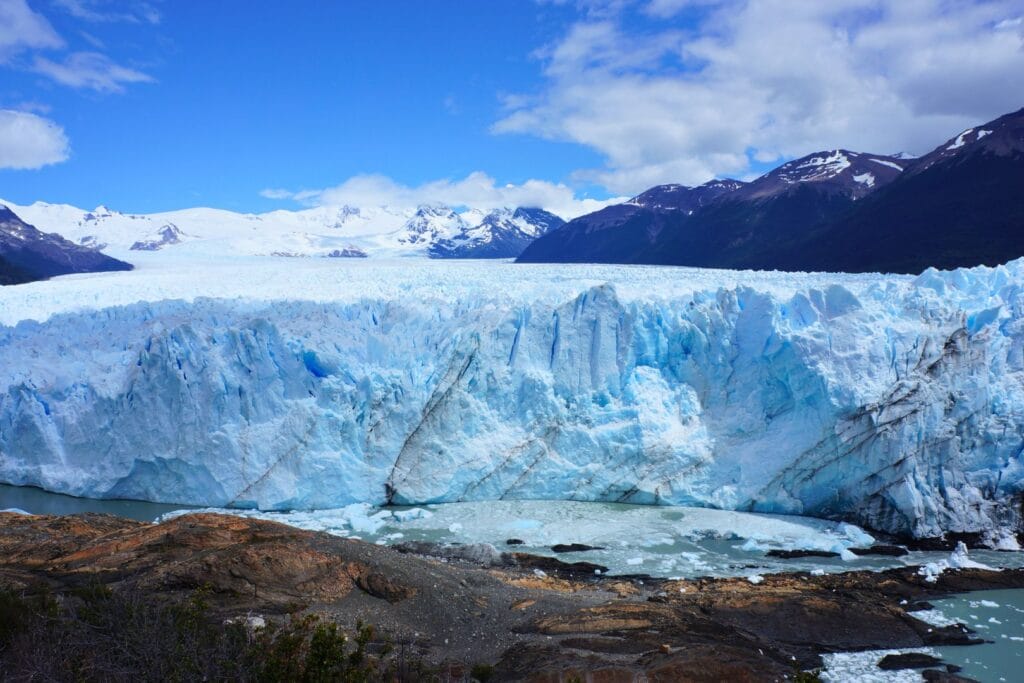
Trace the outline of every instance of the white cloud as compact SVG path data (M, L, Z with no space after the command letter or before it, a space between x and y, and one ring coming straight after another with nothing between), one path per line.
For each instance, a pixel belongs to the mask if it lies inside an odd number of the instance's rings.
M153 82L153 78L146 74L117 64L101 53L91 52L76 52L71 54L62 62L56 62L40 56L35 57L33 69L64 85L76 88L91 89L99 92L116 93L123 92L125 83Z
M650 0L643 9L643 13L660 18L668 18L674 16L684 9L698 7L720 4L723 0Z
M273 200L282 200L294 198L294 193L288 190L279 188L268 188L263 190L259 193L261 197Z
M53 0L53 4L64 9L67 13L76 18L95 23L103 23L122 22L158 24L162 18L159 12L152 4L145 2L134 2L129 5L105 0Z
M441 179L414 186L401 184L384 175L357 175L334 187L321 190L308 190L294 193L278 189L269 189L261 192L262 196L273 199L289 199L316 205L389 206L404 208L437 203L456 207L463 206L484 209L503 207L540 207L567 219L595 211L605 206L623 201L624 197L602 200L576 197L573 189L565 185L538 180L528 180L521 184L498 185L494 178L482 172L475 172L460 180Z
M524 134L579 143L599 151L605 158L605 167L578 171L577 177L601 183L613 191L629 195L660 182L700 183L716 175L747 175L751 158L763 160L791 157L838 146L873 152L925 152L965 127L1019 108L1024 102L1024 39L1020 0L992 0L965 4L943 0L831 0L827 3L780 0L651 0L635 6L641 16L669 17L688 7L700 17L698 27L667 28L662 20L643 30L621 16L622 2L608 2L597 20L592 5L560 41L539 52L547 84L540 92L506 98L507 114L493 126L495 132Z
M69 153L69 145L68 140L62 128L50 120L29 112L1 109L0 114L0 169L35 169L67 160Z
M65 44L45 17L33 11L24 0L0 0L0 64L24 49L60 48Z

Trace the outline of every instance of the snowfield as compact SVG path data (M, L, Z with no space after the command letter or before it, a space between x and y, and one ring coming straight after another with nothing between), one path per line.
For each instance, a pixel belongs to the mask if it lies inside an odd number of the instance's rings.
M280 210L262 214L246 214L211 208L194 208L151 214L127 214L102 206L89 211L69 205L40 202L22 206L0 199L0 205L8 206L18 217L46 233L57 233L75 243L97 249L134 264L140 252L167 251L176 259L232 258L242 256L307 257L460 257L476 254L488 257L517 256L530 240L561 224L561 219L538 209L492 209L464 208L459 211L440 205L424 205L414 208L379 206L326 206L293 211Z
M844 518L871 528L924 537L962 530L986 533L994 545L1021 527L1024 427L1024 260L1001 267L895 276L754 273L676 268L366 259L177 258L139 253L132 272L83 275L0 289L0 480L76 495L271 509L336 508L353 503L400 504L508 499L593 500L687 505Z

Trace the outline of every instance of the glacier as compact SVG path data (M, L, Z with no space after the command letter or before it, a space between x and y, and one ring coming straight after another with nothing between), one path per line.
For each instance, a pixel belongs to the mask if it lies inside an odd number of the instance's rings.
M650 267L411 261L281 263L259 258L183 263L142 255L137 271L73 276L0 290L0 481L82 496L277 510L335 508L355 503L411 505L442 502L535 499L667 504L835 518L904 536L935 537L951 531L988 535L990 542L1022 530L1024 420L1024 262L917 276L765 273Z

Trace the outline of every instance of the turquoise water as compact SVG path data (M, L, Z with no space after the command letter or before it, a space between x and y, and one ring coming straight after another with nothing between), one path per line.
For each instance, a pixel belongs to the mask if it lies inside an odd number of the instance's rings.
M994 590L975 592L932 602L937 610L949 619L962 622L976 632L978 636L992 642L976 646L934 648L946 662L963 666L963 675L982 681L1018 682L1024 680L1024 590Z
M48 492L38 488L15 486L0 484L0 510L13 508L36 514L45 514L60 515L93 512L106 513L142 521L152 521L157 517L168 512L190 507L178 504L163 504L131 500L97 500L70 496Z

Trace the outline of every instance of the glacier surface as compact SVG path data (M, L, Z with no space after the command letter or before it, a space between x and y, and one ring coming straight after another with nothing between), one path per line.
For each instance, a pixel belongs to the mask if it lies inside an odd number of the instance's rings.
M904 276L752 273L679 268L412 261L287 263L258 258L182 263L142 257L137 271L69 277L0 290L0 480L74 495L269 509L337 508L351 503L400 504L508 499L558 499L682 505L843 518L874 529L922 537L957 531L1001 536L1021 529L1024 428L1024 260L997 267Z

